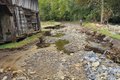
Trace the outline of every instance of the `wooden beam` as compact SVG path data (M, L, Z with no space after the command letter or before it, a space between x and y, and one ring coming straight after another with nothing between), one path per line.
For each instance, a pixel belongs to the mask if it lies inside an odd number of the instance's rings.
M36 16L38 29L39 30L41 31L41 27L40 20L39 13L36 13Z

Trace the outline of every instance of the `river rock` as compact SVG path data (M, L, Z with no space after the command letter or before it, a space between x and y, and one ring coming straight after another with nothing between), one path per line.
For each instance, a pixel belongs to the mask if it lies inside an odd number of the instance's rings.
M99 59L97 55L92 51L88 52L86 55L85 53L84 59L88 61L94 62L98 60Z
M4 69L0 69L0 73L3 73L4 71Z
M96 61L98 62L93 62L92 65L94 67L98 67L100 64L100 62Z
M4 76L2 80L7 80L8 78L8 76Z
M15 74L19 74L23 72L22 70L16 70L18 71L14 71L11 73Z
M100 67L104 70L108 69L103 65Z
M22 76L21 77L17 77L16 80L28 80L26 77Z

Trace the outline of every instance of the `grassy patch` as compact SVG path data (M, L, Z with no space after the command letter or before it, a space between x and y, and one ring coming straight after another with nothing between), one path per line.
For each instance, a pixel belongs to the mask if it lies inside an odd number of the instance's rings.
M58 50L60 51L64 51L65 52L66 51L64 47L66 44L69 44L69 41L65 40L59 40L55 42L55 44Z
M111 38L120 40L120 35L118 34L114 34L108 30L106 29L102 29L98 31L101 32L99 33L106 35L106 36L110 36Z
M54 37L61 37L65 35L66 34L60 33L56 33L58 34L51 36Z
M98 31L98 32L107 36L110 36L111 38L120 40L120 35L119 34L115 34L110 31L106 28L103 27L99 28L97 27L95 23L84 23L83 26L94 31Z
M24 46L37 40L39 40L39 37L43 35L40 33L37 34L29 37L28 37L25 39L19 42L8 43L6 44L0 45L0 49L7 49L20 48Z

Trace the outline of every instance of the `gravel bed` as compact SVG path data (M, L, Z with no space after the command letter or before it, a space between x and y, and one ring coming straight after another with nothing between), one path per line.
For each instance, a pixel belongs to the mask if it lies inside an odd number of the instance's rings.
M26 65L24 66L28 75L29 75L29 79L32 80L86 80L86 76L83 74L85 74L83 70L83 67L81 63L80 56L74 55L76 56L69 56L65 54L64 55L57 52L57 53L53 51L53 52L46 51L42 50L43 51L40 51L30 58L31 59L26 60Z
M84 67L87 75L90 80L120 80L120 66L116 64L112 61L106 58L104 57L106 56L100 55L99 55L91 51L92 52L88 52L84 54L83 59Z

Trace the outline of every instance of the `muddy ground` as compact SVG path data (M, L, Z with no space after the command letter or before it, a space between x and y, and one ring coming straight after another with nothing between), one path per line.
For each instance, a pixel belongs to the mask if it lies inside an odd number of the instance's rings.
M115 40L108 37L84 28L80 27L80 25L78 24L63 23L64 27L61 28L63 29L51 29L52 34L56 34L58 32L64 33L66 35L60 38L65 39L70 41L71 45L70 43L66 48L71 51L71 50L74 51L70 53L70 55L67 54L62 51L58 51L54 43L55 40L59 39L58 37L57 39L53 39L50 41L51 37L49 36L47 41L51 44L49 47L42 48L38 48L36 45L37 42L31 45L30 45L24 49L18 50L4 50L0 51L0 80L98 80L98 78L96 79L92 79L88 77L87 73L84 68L85 68L83 59L83 55L87 52L93 51L93 52L101 54L106 56L107 59L109 59L113 60L115 64L119 65L120 61L120 53L119 55L120 49L120 44L119 40ZM117 76L116 80L118 79L119 80L120 78L118 77ZM99 80L104 80L100 78L99 78ZM51 43L52 40L53 43Z

